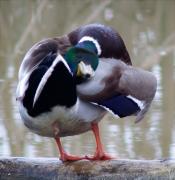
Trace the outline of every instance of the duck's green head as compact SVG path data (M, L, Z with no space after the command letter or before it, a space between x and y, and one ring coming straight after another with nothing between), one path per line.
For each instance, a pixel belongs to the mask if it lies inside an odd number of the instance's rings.
M94 75L94 73L97 68L99 61L98 57L96 53L96 48L94 44L90 41L86 41L79 43L75 46L69 49L66 53L64 57L68 64L74 76L79 81L84 81L90 78Z

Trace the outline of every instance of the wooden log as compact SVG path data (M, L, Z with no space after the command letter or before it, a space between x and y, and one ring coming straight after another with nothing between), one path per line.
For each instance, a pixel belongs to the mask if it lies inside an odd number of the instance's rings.
M162 160L126 160L118 159L120 160L100 161L91 161L85 160L73 162L67 162L63 163L55 158L34 158L12 157L6 158L0 158L0 179L3 180L24 180L22 179L29 180L39 180L50 180L54 179L55 180L59 179L63 180L65 179L74 180L89 180L112 179L116 180L121 179L129 180L136 179L142 180L153 179L163 180L168 179L175 179L175 160L170 159Z

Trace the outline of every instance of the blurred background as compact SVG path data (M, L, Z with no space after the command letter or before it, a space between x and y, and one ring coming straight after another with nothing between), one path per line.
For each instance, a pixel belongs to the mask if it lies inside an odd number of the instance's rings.
M53 139L38 136L32 133L24 126L17 109L15 97L15 93L17 84L19 66L25 54L33 44L45 38L59 36L69 32L80 25L97 22L112 26L120 33L124 40L131 57L134 65L151 71L155 74L158 80L158 88L155 99L148 113L142 122L135 124L133 118L116 119L109 114L100 123L102 138L106 151L120 158L153 159L159 159L168 157L175 158L175 20L175 1L171 0L127 0L52 0L0 0L0 156L53 157L58 157L58 153L56 145ZM92 154L95 149L94 138L90 132L78 136L62 138L66 150L74 154Z

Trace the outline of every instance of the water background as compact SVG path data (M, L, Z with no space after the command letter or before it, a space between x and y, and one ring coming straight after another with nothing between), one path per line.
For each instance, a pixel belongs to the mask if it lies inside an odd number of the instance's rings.
M32 133L23 125L16 105L15 94L17 83L17 79L19 66L26 52L33 44L42 39L62 35L83 24L97 22L112 26L120 33L124 40L133 62L134 66L138 66L151 71L155 74L158 80L158 88L155 99L149 112L143 121L138 124L134 124L134 118L115 119L112 115L108 114L100 123L101 135L106 151L120 158L143 159L158 159L168 157L175 158L175 20L175 1L171 0L162 0L148 1L144 0L140 1L134 0L101 0L83 0L54 0L50 1L44 0L0 0L0 156L15 156L38 157L58 157L58 153L56 145L53 139L38 136ZM78 136L62 138L66 150L74 154L92 154L95 149L95 142L91 132L89 132Z

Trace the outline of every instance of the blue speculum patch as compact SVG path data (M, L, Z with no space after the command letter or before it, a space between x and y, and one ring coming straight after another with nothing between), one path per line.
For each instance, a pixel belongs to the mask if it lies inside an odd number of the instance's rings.
M131 99L126 96L122 95L118 95L104 101L98 102L98 104L110 109L112 112L120 117L124 117L132 115L138 112L140 109L136 102L135 102Z

